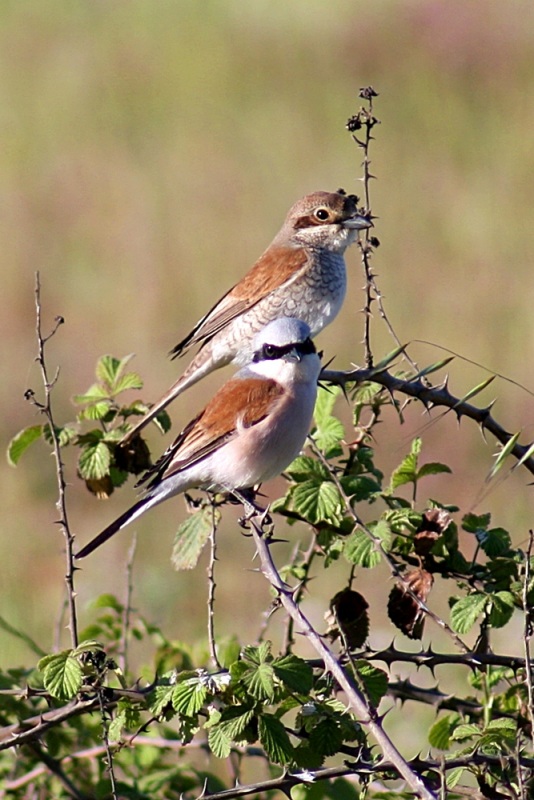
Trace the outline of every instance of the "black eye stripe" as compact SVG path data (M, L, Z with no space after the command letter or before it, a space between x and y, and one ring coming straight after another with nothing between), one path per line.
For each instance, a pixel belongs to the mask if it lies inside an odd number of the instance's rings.
M256 363L263 360L276 360L281 358L285 355L294 350L299 354L304 355L316 352L316 348L311 338L307 338L304 342L289 343L288 345L278 346L271 344L266 344L262 346L261 350L255 352L252 361Z

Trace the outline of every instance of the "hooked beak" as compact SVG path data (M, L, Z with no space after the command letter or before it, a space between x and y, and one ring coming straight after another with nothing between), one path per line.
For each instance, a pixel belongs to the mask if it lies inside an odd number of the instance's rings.
M358 230L372 228L373 224L370 218L359 214L354 214L354 215L346 219L341 223L343 227L349 229L354 230Z
M286 353L285 358L287 361L294 362L300 362L303 356L303 354L297 350L294 346L291 350Z

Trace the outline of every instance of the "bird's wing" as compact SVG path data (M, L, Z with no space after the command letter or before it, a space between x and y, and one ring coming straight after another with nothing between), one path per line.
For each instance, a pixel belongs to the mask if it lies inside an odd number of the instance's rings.
M247 428L256 425L268 416L274 404L284 393L284 388L274 380L255 378L234 378L227 382L215 395L203 411L185 427L173 443L156 463L141 479L137 485L147 483L147 488L151 489L167 478L197 463L208 456L235 436L240 428Z
M274 247L270 246L243 279L225 294L197 324L187 337L170 351L173 358L183 354L190 347L210 339L238 316L247 311L272 292L298 275L307 268L309 256L304 248Z

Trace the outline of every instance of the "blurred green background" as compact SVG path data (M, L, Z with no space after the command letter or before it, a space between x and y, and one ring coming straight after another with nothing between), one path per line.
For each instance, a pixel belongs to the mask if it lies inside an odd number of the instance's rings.
M275 234L289 206L303 194L318 189L360 191L361 156L343 125L359 106L358 89L371 83L380 94L374 109L381 121L372 150L372 204L380 245L373 262L388 314L402 342L421 338L447 347L533 388L534 337L532 263L534 248L534 7L527 0L365 1L169 0L5 2L0 5L0 229L2 268L2 440L36 421L36 411L22 398L26 388L41 389L35 362L34 272L40 270L45 328L61 313L67 322L48 347L49 369L61 368L53 406L59 422L73 418L72 395L89 387L99 355L137 353L133 364L145 378L144 400L155 400L178 373L165 354L220 295L244 274ZM62 537L56 528L54 463L40 443L26 454L16 470L2 463L1 615L49 648L63 593ZM428 479L427 494L462 506L462 512L492 510L494 523L509 527L516 545L523 541L533 523L527 473L486 486L495 442L485 443L472 422L438 419L424 434L424 459L449 462L455 475ZM205 560L192 574L174 574L169 559L173 533L185 513L180 498L140 521L134 605L174 637L187 640L205 635ZM230 511L220 537L217 631L252 639L270 598L263 579L251 571L252 544L238 534ZM340 368L362 361L362 274L356 247L348 253L349 293L340 317L320 338L320 344ZM87 603L101 591L125 592L124 566L131 535L128 530L90 558L76 576L82 625L91 618ZM70 520L82 543L134 500L132 485L99 503L77 479L71 453L65 453ZM377 463L387 474L409 448L411 436L429 421L415 405L402 428L391 413L376 434ZM482 399L500 398L494 413L506 427L534 439L532 395L500 380ZM375 645L386 644L395 634L384 613L387 575L362 574L357 581L370 600ZM170 408L177 431L225 376L221 374L190 391ZM320 628L328 600L342 584L348 569L338 568L339 587L320 573L305 609ZM486 377L486 372L457 360L449 367L451 391L460 394ZM24 646L0 631L1 668L32 660ZM373 324L373 346L378 359L395 346L377 314ZM435 346L413 346L412 353L424 365L443 357ZM167 443L154 431L149 437L156 456ZM434 608L446 614L445 599L435 592Z

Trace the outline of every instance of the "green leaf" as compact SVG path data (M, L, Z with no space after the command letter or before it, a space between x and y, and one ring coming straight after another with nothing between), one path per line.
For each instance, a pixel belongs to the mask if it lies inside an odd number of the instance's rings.
M501 717L489 721L483 732L484 733L489 731L494 732L500 732L503 736L514 739L517 732L517 721L506 717Z
M222 726L219 724L210 728L208 734L208 743L211 750L217 758L226 759L230 755L232 747L232 741Z
M138 390L143 389L143 381L139 375L135 372L128 372L120 377L116 382L113 388L113 393L115 396L124 391L133 389Z
M381 493L381 487L378 482L366 475L349 475L341 477L340 482L345 493L350 497L354 497L355 501L359 502L372 500L374 495Z
M459 782L465 770L465 767L457 767L449 771L446 776L446 785L448 789L452 790Z
M328 388L320 387L318 393L314 411L314 417L316 428L313 434L314 441L319 449L327 454L339 447L339 445L345 434L343 425L336 417L331 414L337 398L341 392L341 388L338 386Z
M295 484L291 491L291 497L295 511L312 524L320 522L329 522L337 525L342 519L343 502L338 490L333 482L314 479Z
M417 453L411 452L406 456L398 467L393 471L390 483L389 492L391 493L401 486L406 484L415 482L417 479L417 473L418 457Z
M219 724L226 737L232 741L239 741L243 736L247 727L254 717L254 710L246 706L232 706L225 709L222 714Z
M175 685L170 683L163 683L156 686L152 694L150 708L151 712L156 716L160 716L168 707L172 707L172 703Z
M33 425L22 430L13 437L9 443L7 450L7 458L9 465L15 467L23 454L30 445L41 437L43 433L43 425Z
M452 734L458 726L460 719L459 714L449 714L438 719L430 728L428 736L429 743L433 747L444 751L449 749Z
M418 480L429 475L434 475L442 473L451 473L452 471L447 465L437 462L428 462L420 467L417 473L417 478Z
M309 739L309 744L311 748L322 756L328 757L337 754L343 741L343 736L339 725L337 721L331 717L326 717L312 728Z
M96 368L96 375L99 381L110 386L114 383L121 370L121 361L118 359L110 355L104 355L98 360ZM133 356L129 356L128 359Z
M461 724L463 725L458 725L451 735L451 739L457 741L462 741L474 738L478 738L480 736L481 732L480 728L474 724Z
M325 423L332 416L332 412L337 398L341 393L341 387L337 386L328 387L328 389L322 386L319 386L314 411L314 418L315 422L318 427Z
M440 370L454 360L455 356L449 356L435 363L424 368L415 374L411 380L414 381Z
M60 447L64 447L74 441L78 436L78 429L72 425L68 424L62 427L54 426L54 432ZM43 430L43 436L46 442L53 445L53 440L49 424L45 424Z
M116 714L109 727L108 734L110 741L115 742L119 741L124 729L131 730L139 726L140 720L140 714L138 708L132 705L131 701L127 699L121 699L118 703Z
M61 699L70 699L76 695L82 684L82 669L80 663L72 654L72 650L65 650L59 653L45 656L38 662L38 669L43 673L43 681L45 689L54 697Z
M275 659L272 664L275 675L289 688L301 694L308 694L311 690L313 683L313 672L309 664L302 659L291 654Z
M109 413L112 406L111 400L107 399L91 404L90 404L79 412L77 416L79 421L88 420L103 420Z
M265 714L259 717L259 738L269 760L272 762L283 765L290 763L293 758L294 750L292 746L288 735L281 721L274 716Z
M258 646L247 646L244 648L243 655L244 660L255 665L256 665L266 662L272 662L271 649L272 651L272 645L269 640L265 640Z
M491 480L498 472L506 459L511 453L515 446L521 433L519 431L512 436L498 454L486 480Z
M142 389L143 383L139 375L134 372L124 373L125 368L133 357L133 353L119 359L110 355L105 355L101 357L97 363L96 370L97 379L106 387L113 396L127 389Z
M386 695L388 688L388 675L382 670L372 665L368 662L362 659L357 661L355 665L359 676L363 684L368 697L373 706L377 707L381 699Z
M109 725L108 732L108 738L111 743L116 743L120 741L122 733L126 726L126 714L123 712L117 712L115 716Z
M327 467L315 458L308 456L298 456L284 472L296 482L301 482L308 479L317 478L321 480L330 478Z
M194 568L209 537L214 521L212 508L205 508L189 516L179 527L175 535L171 560L176 571ZM217 523L220 513L215 512L215 524Z
M375 544L365 531L358 529L346 539L343 551L346 559L351 563L357 565L367 568L375 568L380 562L382 557L380 551L376 548Z
M166 433L171 429L172 425L171 419L168 413L164 410L157 413L152 422L158 429L162 434Z
M329 457L341 451L340 444L345 435L344 426L336 417L331 417L316 428L313 434L313 440L318 448Z
M477 533L481 530L487 529L491 521L491 514L487 513L482 515L476 515L472 513L467 513L462 520L462 528L466 531L472 533Z
M493 558L503 555L509 551L511 546L511 539L509 534L504 528L494 528L489 530L480 530L476 532L476 537L481 547L488 557Z
M491 603L489 617L489 621L492 627L497 628L503 627L508 623L512 616L516 607L513 594L507 591L499 591L491 596Z
M197 714L202 707L208 694L206 686L201 683L199 677L195 677L176 684L172 697L172 703L175 710L184 715L192 717Z
M74 403L81 405L85 405L97 403L103 400L109 400L109 394L107 390L99 384L93 384L84 394L76 395L73 398Z
M515 467L516 469L520 467L526 461L531 458L534 453L534 442L528 446L523 454L516 464Z
M81 477L85 480L97 480L102 478L109 474L111 462L111 454L107 445L101 441L97 443L85 446L80 454L78 462L78 469Z
M124 611L124 606L118 599L116 596L110 593L103 593L90 602L90 609L97 609L104 608L111 609L117 613L117 615L122 615Z
M274 698L275 689L274 684L274 671L272 665L264 662L255 666L250 666L243 675L242 679L249 692L255 699L263 701L267 700L271 702Z
M228 669L239 657L241 650L241 645L237 636L234 635L217 641L218 658L221 666Z
M474 593L459 600L452 606L451 613L451 625L454 631L460 634L464 634L468 632L485 609L488 603L489 598L486 594L478 593Z
M396 359L399 354L403 353L406 349L407 345L400 345L388 354L377 364L372 368L372 373L376 374L383 371Z
M372 568L378 565L382 557L380 550L371 537L365 530L358 529L346 539L343 552L349 562L367 568ZM370 523L368 527L372 534L379 539L383 547L388 550L391 545L392 538L391 529L387 521L383 519L375 523Z
M455 405L452 409L459 407L463 404L481 392L494 381L497 376L493 375L483 381L465 394Z

